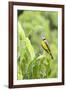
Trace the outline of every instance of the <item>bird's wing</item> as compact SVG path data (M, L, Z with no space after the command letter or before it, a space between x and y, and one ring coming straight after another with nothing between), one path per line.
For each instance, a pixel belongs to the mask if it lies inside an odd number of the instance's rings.
M49 45L46 39L45 42L45 43L47 47L49 52L51 52Z
M49 51L48 51L51 56L52 60L53 59L53 55L52 54L49 46L47 41L45 41L45 45L46 44Z
M48 53L49 53L47 49L46 50L42 44L41 43L42 48Z

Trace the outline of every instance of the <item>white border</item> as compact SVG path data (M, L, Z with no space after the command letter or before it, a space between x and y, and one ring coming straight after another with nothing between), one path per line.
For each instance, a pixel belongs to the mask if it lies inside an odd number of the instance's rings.
M14 68L13 73L13 78L14 76L13 83L15 85L19 85L22 84L20 85L27 84L35 84L39 83L37 84L42 83L50 83L61 82L62 80L62 37L61 39L62 35L62 9L60 8L54 8L48 7L50 8L46 7L40 7L26 6L20 6L16 5L18 6L14 5L13 8L13 17L14 15L13 22L14 23L13 30L13 38L14 36L13 44L14 50L13 51L14 55L13 60L13 64ZM20 10L35 10L48 11L58 11L58 78L54 78L44 79L38 79L24 80L17 80L17 68L16 70L17 66L17 12L18 8Z

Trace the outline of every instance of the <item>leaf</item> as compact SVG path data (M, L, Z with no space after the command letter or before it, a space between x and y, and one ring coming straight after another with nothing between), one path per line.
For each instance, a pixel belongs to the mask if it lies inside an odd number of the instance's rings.
M29 39L27 38L25 39L26 45L26 46L31 56L32 61L35 57L34 49L33 48L31 44Z
M19 35L20 39L21 40L25 39L25 35L24 31L19 22L18 20L18 35L19 33L18 37Z

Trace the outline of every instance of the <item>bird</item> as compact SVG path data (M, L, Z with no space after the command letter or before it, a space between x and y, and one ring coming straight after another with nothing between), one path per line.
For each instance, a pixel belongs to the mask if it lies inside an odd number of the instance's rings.
M44 50L51 56L51 59L54 59L49 46L48 42L45 37L45 36L40 37L42 38L41 45Z

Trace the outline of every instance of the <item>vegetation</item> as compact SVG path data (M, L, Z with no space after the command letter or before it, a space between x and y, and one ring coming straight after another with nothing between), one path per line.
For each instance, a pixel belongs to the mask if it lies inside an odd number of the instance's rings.
M57 77L58 67L58 12L52 11L53 12L49 11L22 11L18 10L18 41L17 45L18 55L17 59L18 58L17 62L18 66L18 74L17 76L18 80L27 79L32 79L49 78L53 78ZM41 35L42 35L44 34L46 38L49 43L50 48L53 55L54 59L52 60L49 54L45 52L43 48L41 46Z

